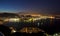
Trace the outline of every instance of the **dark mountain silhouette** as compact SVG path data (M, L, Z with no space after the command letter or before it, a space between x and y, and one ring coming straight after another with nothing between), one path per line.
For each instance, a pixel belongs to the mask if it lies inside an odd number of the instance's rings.
M19 17L19 15L15 13L0 13L0 17L15 17L15 16Z

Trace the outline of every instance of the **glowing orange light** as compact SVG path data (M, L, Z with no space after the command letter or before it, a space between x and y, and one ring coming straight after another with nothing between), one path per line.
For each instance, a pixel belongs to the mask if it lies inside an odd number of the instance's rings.
M49 18L53 19L56 18L52 16Z

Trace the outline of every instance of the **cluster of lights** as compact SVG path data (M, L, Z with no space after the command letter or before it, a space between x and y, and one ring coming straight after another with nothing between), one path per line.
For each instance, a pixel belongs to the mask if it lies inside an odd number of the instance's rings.
M19 22L19 18L10 18L9 21L14 22Z
M8 22L6 21L13 22L19 22L21 20L18 18L7 18L9 19L5 19L4 22Z
M11 33L15 33L17 31L12 27L10 27L11 31Z
M44 32L44 31L38 28L32 27L25 27L21 29L20 32L32 33L35 32L33 33L37 33L41 31Z
M56 17L50 16L40 16L40 17L28 19L31 20L33 19L34 20L46 19L49 18L54 19Z
M60 33L56 33L52 36L60 36Z
M56 33L52 35L47 35L50 36L60 36L60 33Z
M29 22L38 20L42 19L46 19L49 18L54 19L56 17L50 16L45 16L37 15L39 16L33 15L34 17L31 18L31 17L28 19L23 21L25 22ZM20 22L20 18L8 18L3 21L15 22Z

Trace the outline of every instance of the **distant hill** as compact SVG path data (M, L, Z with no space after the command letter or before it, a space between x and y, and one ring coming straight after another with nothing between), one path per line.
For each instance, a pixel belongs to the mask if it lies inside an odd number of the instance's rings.
M15 13L0 13L0 17L13 17L17 16L20 17Z

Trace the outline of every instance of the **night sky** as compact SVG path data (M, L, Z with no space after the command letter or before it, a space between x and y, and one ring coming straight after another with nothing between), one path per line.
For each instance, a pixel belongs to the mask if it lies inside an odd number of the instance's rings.
M36 12L48 14L60 14L60 1L58 0L0 0L0 12L32 12L30 11Z

